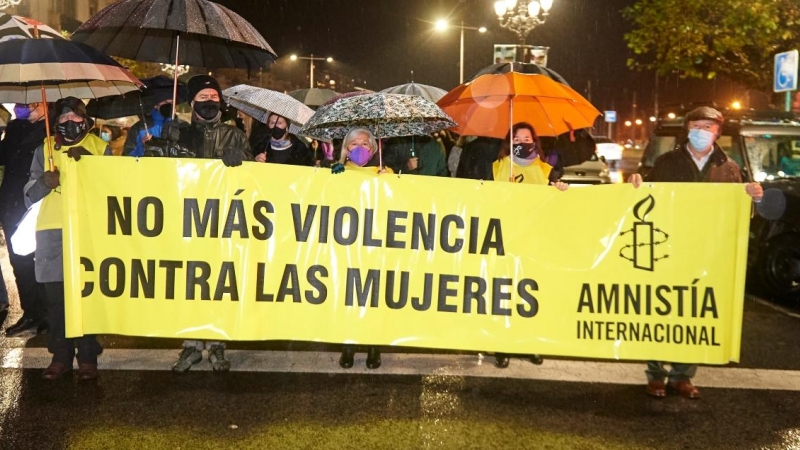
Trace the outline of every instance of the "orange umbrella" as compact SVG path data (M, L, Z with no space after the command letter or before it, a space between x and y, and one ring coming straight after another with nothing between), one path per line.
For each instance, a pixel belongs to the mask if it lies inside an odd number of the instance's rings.
M529 122L539 136L556 136L572 130L591 127L600 112L578 93L566 85L556 82L546 75L510 72L501 74L486 74L455 88L436 103L460 125L451 129L461 135L469 135L505 138L514 123Z

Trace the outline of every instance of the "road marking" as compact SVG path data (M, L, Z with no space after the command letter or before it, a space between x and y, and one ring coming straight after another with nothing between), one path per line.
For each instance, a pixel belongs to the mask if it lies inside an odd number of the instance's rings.
M310 373L342 374L438 376L504 378L629 385L642 385L645 379L645 363L596 362L547 359L539 366L521 359L513 359L507 369L499 369L494 366L494 357L490 355L459 355L383 353L381 368L372 371L365 367L365 354L357 353L353 369L343 369L338 366L339 352L229 350L225 353L232 363L232 372ZM704 366L699 369L694 381L698 386L717 388L800 391L800 371L711 367ZM179 350L106 349L100 358L100 370L167 371L173 365ZM45 348L1 348L0 353L0 369L43 369L49 364L50 355ZM211 371L211 365L205 360L194 367L193 371Z
M795 318L800 319L800 315L794 312L790 309L772 302L762 299L757 297L749 296L750 299L756 302L783 313L788 316Z

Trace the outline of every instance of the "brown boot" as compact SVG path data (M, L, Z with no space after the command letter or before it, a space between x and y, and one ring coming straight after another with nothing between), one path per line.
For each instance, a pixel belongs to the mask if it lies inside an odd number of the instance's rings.
M46 380L56 380L60 379L64 375L72 371L72 367L58 362L52 362L45 370L42 375L42 378Z
M687 399L699 399L700 395L699 390L695 387L693 385L690 380L683 380L681 381L671 381L669 384L670 390L677 392L678 394Z
M79 363L78 374L78 380L90 380L98 378L99 375L97 367L97 364L83 363Z
M651 396L657 398L663 398L666 396L665 383L661 380L652 380L647 383L646 389L646 393Z

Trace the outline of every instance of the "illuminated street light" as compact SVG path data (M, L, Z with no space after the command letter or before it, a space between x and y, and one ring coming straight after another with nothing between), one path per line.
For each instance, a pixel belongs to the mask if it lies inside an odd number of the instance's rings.
M625 126L629 127L632 126L632 122L630 120L626 120L625 122Z
M735 101L731 103L731 108L737 110L741 109L741 104L739 101Z
M654 116L650 116L649 119L650 122L656 122L657 120L658 119Z
M675 119L676 117L675 113L669 113L667 117L670 119Z
M460 61L459 65L460 69L460 73L459 84L462 84L464 80L464 30L470 30L477 31L480 33L484 33L487 31L486 27L477 27L465 26L462 20L460 25L453 25L453 27L461 29L460 38ZM441 32L447 30L450 26L445 19L440 19L435 22L435 29Z
M642 125L643 121L640 119L636 119L635 121L636 125Z
M314 61L325 61L329 63L333 62L333 57L316 57L312 54L309 56L299 56L295 54L290 56L290 61L303 60L310 60L310 86L313 90L314 86L314 72L315 66Z
M524 45L527 35L535 28L545 22L553 3L553 0L547 0L531 1L527 3L522 2L518 4L517 0L499 0L493 4L501 26L517 34L521 44Z

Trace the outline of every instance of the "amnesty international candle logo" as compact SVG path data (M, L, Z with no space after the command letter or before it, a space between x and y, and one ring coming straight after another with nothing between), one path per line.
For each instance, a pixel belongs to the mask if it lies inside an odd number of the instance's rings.
M647 215L655 208L655 200L650 194L634 206L634 215L637 219L632 228L621 233L620 236L632 235L630 242L620 249L619 256L633 263L634 268L642 270L653 271L656 262L668 258L668 254L663 253L659 254L657 247L667 242L669 235L664 231L654 226L653 222L647 220Z

